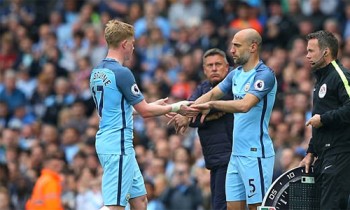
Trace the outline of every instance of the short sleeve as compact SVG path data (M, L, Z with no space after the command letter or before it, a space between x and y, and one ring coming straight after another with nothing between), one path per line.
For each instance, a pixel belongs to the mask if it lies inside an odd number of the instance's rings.
M262 70L257 71L257 72L254 79L254 85L251 86L249 92L248 90L249 93L254 95L259 98L260 101L264 96L265 96L274 88L276 81L275 76L272 70L268 69L269 68L265 68Z
M225 78L225 79L218 84L218 86L222 92L226 94L230 92L232 92L232 82L235 72L236 71L231 71Z
M144 97L137 85L136 81L134 76L130 70L126 68L122 68L117 71L115 71L115 74L117 86L124 96L129 104L134 105L140 102L144 99Z

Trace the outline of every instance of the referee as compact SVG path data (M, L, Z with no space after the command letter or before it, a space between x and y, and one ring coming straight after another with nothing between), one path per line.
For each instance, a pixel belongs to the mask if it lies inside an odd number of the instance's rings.
M312 135L306 157L301 161L300 165L305 167L308 174L309 167L317 157L315 164L316 184L321 187L321 194L320 209L325 209L329 210L334 209L347 209L348 202L350 191L350 123L350 71L342 66L337 59L338 47L338 41L332 33L325 31L318 31L308 35L307 56L314 74L317 80L313 94L313 109L312 118L305 124L312 127Z

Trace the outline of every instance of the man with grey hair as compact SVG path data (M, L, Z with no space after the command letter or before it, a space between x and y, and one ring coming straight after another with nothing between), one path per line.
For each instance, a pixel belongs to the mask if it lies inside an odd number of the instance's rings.
M210 170L211 200L212 208L216 210L227 210L225 188L226 172L232 149L233 114L216 110L212 110L210 114L206 117L205 122L201 123L198 116L196 121L192 123L187 117L178 115L168 123L175 122L175 127L177 132L183 133L185 128L189 125L191 127L197 127L200 140L205 161L206 168ZM224 51L216 48L213 48L206 51L203 56L203 65L204 73L207 79L198 86L188 100L193 101L209 91L225 78L229 71L229 65ZM224 100L232 100L232 94L228 93L224 98Z

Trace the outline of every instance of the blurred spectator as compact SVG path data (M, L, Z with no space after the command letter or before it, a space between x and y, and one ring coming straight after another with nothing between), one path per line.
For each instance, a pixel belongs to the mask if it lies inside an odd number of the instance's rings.
M61 201L61 194L62 192L60 175L59 174L63 167L63 162L57 154L52 154L45 157L45 162L43 170L41 175L37 181L34 187L32 195L30 199L26 204L26 210L40 210L55 209L59 210L63 208Z
M9 170L6 164L1 161L0 166L0 186L2 187L6 187L4 188L8 189L9 171Z
M102 195L101 188L101 184L100 177L92 177L92 180L89 180L88 184L88 189L84 192L79 193L77 197L77 203L76 210L91 210L100 209L103 205Z
M164 210L166 209L163 204L158 198L155 193L155 187L153 182L146 179L145 181L145 185L147 193L147 197L148 201L147 208L149 210Z
M72 25L73 32L77 31L78 30L83 30L84 28L92 26L93 28L99 21L99 17L96 12L95 14L94 7L96 6L88 1L80 8L79 14L76 20Z
M20 130L22 129L24 125L29 125L35 122L36 118L35 117L32 113L28 112L25 105L21 105L16 108L15 109L12 117L10 118L8 123L10 128L18 129Z
M85 36L87 40L88 44L88 52L87 54L90 60L92 66L95 66L106 56L107 52L107 47L100 43L99 38L99 32L96 28L92 26L89 26L85 28L84 33L85 31Z
M144 72L142 74L142 79L145 80L149 81L153 79L154 77L155 71L158 65L159 65L160 60L159 58L165 54L170 53L170 46L169 44L163 36L161 32L160 28L154 27L150 28L149 28L147 33L148 37L148 45L143 53L142 52L141 58L141 62L142 68Z
M59 135L57 127L51 124L42 124L41 127L39 136L40 142L42 145L55 144L59 145Z
M32 187L33 189L33 184L30 182L26 176L24 176L18 172L18 175L14 177L14 178L11 182L10 191L10 195L11 201L14 207L14 209L25 209L26 201L30 198L31 192ZM14 166L16 165L14 164L13 164Z
M85 57L78 57L74 60L78 64L76 69L72 72L71 71L71 75L70 75L72 79L73 87L76 89L77 93L84 91L84 89L80 83L85 80L89 80L90 72L91 68L92 68L90 60L88 56L83 56Z
M56 80L55 79L54 90L54 94L46 98L45 103L46 110L42 120L47 123L56 124L57 124L58 120L58 115L61 109L62 109L69 106L73 103L75 98L73 94L70 91L70 85L71 85L66 78L61 77Z
M190 33L190 29L185 27L181 27L175 32L173 32L173 36L171 40L173 45L174 50L177 55L184 55L191 52L191 48L192 50L194 48L194 44L191 42L190 38L192 34Z
M180 146L171 153L171 160L168 164L168 168L167 169L166 174L171 181L172 177L173 176L174 176L175 171L175 167L176 163L185 163L192 167L193 161L191 154L191 151L183 146Z
M206 51L211 48L215 48L224 49L226 45L225 41L227 37L223 37L216 29L215 23L213 19L209 18L205 18L202 23L201 28L200 45L201 49L203 52Z
M57 11L52 11L49 16L49 23L51 31L53 31L57 36L57 46L61 49L67 45L72 38L72 29L70 25L71 24L65 24L64 21L62 14L58 11L56 10Z
M191 0L179 0L170 5L168 16L170 23L171 27L173 30L177 30L183 27L191 27L194 25L200 25L201 21L205 14L205 8L202 2L201 1Z
M69 165L72 164L74 156L79 152L80 146L79 148L80 137L80 133L78 129L72 126L71 127L67 127L62 130L62 134L61 139L62 150L64 151L65 157Z
M297 66L294 67L298 67L303 65L305 59L306 47L306 42L304 38L302 37L295 37L290 43L290 49L288 53L289 59L291 61ZM289 78L292 79L293 77Z
M191 85L186 76L184 72L179 72L178 75L178 80L171 88L171 95L181 100L184 100L188 98L191 94L193 89L192 89Z
M323 25L323 29L332 33L340 37L341 38L342 36L340 27L338 22L337 19L333 18L328 18L324 21Z
M275 0L273 1L269 1L268 8L269 16L267 20L266 26L264 30L263 36L265 45L271 45L274 47L279 46L286 47L286 46L291 38L297 34L298 34L298 30L296 26L293 21L291 21L287 15L283 14L283 13L280 0Z
M63 174L64 181L63 179L62 196L62 204L65 210L75 210L76 204L75 198L76 196L76 186L75 177L74 173L70 170L66 170Z
M84 37L84 32L81 30L77 30L73 33L73 37L71 41L67 46L62 49L62 59L65 64L65 66L69 71L74 72L79 67L80 69L79 62L77 60L86 58L89 64L90 64L90 59L88 56L88 42Z
M282 174L284 172L292 169L298 167L299 163L301 159L295 157L297 156L292 148L286 148L282 151L281 155L278 160L279 160L277 165L280 166L280 169L276 170L274 175L275 177L276 178Z
M202 66L201 60L202 62L202 57L200 54L200 61L195 61L196 56L190 53L189 54L185 54L181 57L180 61L180 65L181 71L182 72L185 74L185 78L189 81L188 82L191 86L191 91L197 86L197 82L198 84L204 78L203 73L203 72L201 69L201 64Z
M21 69L17 74L17 76L16 87L25 94L27 100L31 100L30 99L32 96L37 85L37 81L36 78L31 78L29 74L29 71L25 69Z
M10 115L9 117L9 112L7 102L3 100L1 100L0 103L0 128L1 130L6 127L7 127L8 122Z
M61 5L55 5L57 6L57 10L58 10L64 15L62 15L64 22L70 25L74 23L77 19L78 18L79 2L78 0L65 0L56 2L57 4L61 3Z
M164 174L160 174L156 176L154 180L155 190L155 196L160 197L166 189L168 185L168 181L169 181L165 175Z
M210 170L209 170L205 168L199 168L201 167L197 168L195 172L196 178L198 181L198 186L201 190L203 199L203 209L206 210L211 210L211 194L212 194L210 186Z
M77 100L73 102L70 109L69 116L67 116L67 122L60 126L63 126L63 128L69 126L73 126L78 129L79 133L84 133L86 130L88 126L86 112L86 108L83 100Z
M300 2L302 1L296 0L289 0L287 1L288 5L288 12L286 14L289 20L290 19L293 23L295 25L297 25L299 21L303 18L304 18L304 16L302 12Z
M135 23L134 22L135 32L135 37L136 39L140 37L141 35L146 33L152 28L159 28L161 32L161 36L167 39L169 38L170 34L170 24L167 19L161 16L160 17L156 6L154 3L148 2L143 5L144 12L144 16L137 19Z
M43 160L45 159L45 155L44 146L37 145L33 145L30 150L30 166L31 166L30 170L32 170L31 178L34 180L35 180L39 177L41 169L42 169L43 165Z
M350 2L345 2L344 9L344 19L343 19L341 27L342 31L342 35L344 39L345 40L349 38L350 36Z
M350 68L350 55L346 55L346 54L342 56L341 61L342 62L344 67L346 68ZM0 116L2 116L1 113Z
M5 73L4 80L4 88L1 90L0 95L0 100L2 101L6 101L8 106L8 109L11 116L14 113L15 109L19 107L27 104L26 98L23 92L19 90L16 86L16 74L14 70L8 69Z
M35 14L32 7L28 5L26 5L24 0L14 0L10 1L6 1L2 3L6 3L8 4L1 8L0 12L1 24L7 25L6 24L8 23L9 19L14 17L17 18L20 23L26 25L24 26L29 26L34 22L35 18Z
M135 26L136 27L135 23L141 18L142 18L143 14L143 9L144 7L142 3L138 2L132 2L129 8L128 15L126 19L126 23L127 22L130 24Z
M136 158L140 168L142 174L145 174L145 169L147 165L147 161L146 152L147 150L145 146L141 144L137 144L134 146L135 150Z
M308 17L314 27L315 31L323 29L322 28L322 26L327 17L327 16L321 9L321 1L324 1L322 0L308 0L306 1L301 1L305 4L302 4L303 13ZM338 6L336 5L338 0L334 0L332 4L328 4L328 2L326 7L331 10L333 6L334 9Z
M157 175L161 174L165 174L165 168L166 160L163 158L158 157L154 157L148 164L148 165L145 171L144 172L144 176L151 180L153 180Z
M120 17L118 18L124 17L127 15L128 9L132 1L126 0L91 0L89 1L98 3L100 13L101 12L108 12L111 16L112 17Z
M338 0L334 0L336 1L329 2L325 0L320 0L320 10L326 15L332 15L336 14L339 9L342 9L342 3L344 3L344 1Z
M85 152L81 151L78 151L74 156L73 160L70 165L71 170L72 168L72 173L76 176L80 176L80 174L82 171L84 169L87 156Z
M15 67L16 69L28 71L28 73L31 69L34 63L33 48L33 40L28 36L26 30L24 33L24 37L19 38L19 52L16 60Z
M170 185L161 196L160 199L165 205L168 210L176 210L181 209L192 210L196 210L202 206L203 198L200 190L196 184L195 184L191 178L190 171L190 167L189 163L185 162L176 162L174 168L174 172L171 181Z
M48 87L50 91L53 91L55 80L56 80L58 76L58 72L59 70L55 64L51 62L46 62L42 67L41 71L37 72L41 74L39 74L39 79L41 75L45 75L43 76L43 80L45 80L45 82L49 83L49 85Z
M212 18L216 19L215 23L218 24L219 28L219 33L222 34L226 34L225 29L236 16L235 10L237 6L237 3L233 1L219 0L221 1L208 1L209 5L207 7L209 10L207 15ZM210 3L214 4L214 6L213 7Z
M230 29L234 35L237 31L248 28L252 28L259 32L261 35L263 31L263 29L262 25L259 21L257 17L251 16L255 13L250 12L252 11L251 7L247 2L241 1L240 1L237 6L236 11L237 17L231 21L230 25Z
M37 27L39 27L38 32L38 39L36 43L34 45L34 52L38 54L43 52L45 46L50 32L50 28L49 24L41 24L41 25ZM37 56L36 57L37 59Z
M5 187L1 186L0 187L0 209L5 210L10 210L14 208L11 206L10 199L8 191Z
M30 147L38 142L38 138L37 140L32 125L28 124L25 125L24 124L21 130L20 129L19 144L19 148L25 151L29 151ZM25 167L27 167L26 165Z
M164 98L170 95L171 85L172 87L172 82L169 76L169 72L166 66L162 63L161 63L155 68L154 78L153 82L156 84L158 89L161 90L160 94L160 98Z

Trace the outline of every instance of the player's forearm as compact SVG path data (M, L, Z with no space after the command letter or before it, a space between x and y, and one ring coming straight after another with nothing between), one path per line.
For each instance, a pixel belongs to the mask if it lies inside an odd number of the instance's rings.
M348 101L344 106L340 107L337 109L328 111L321 115L321 122L326 126L327 126L331 125L336 126L340 124L349 124L350 122L350 101Z
M150 117L158 116L166 114L170 112L171 112L172 108L170 105L164 105L166 106L153 104L148 104L145 108L145 109L140 115L145 118Z
M162 115L167 113L171 111L171 106L169 105L161 105L154 103L148 103L144 100L143 99L140 103L136 104L133 106L134 108L137 112L139 114L143 117L145 118L148 117L152 117Z
M203 95L202 96L195 100L195 104L199 104L204 103L209 101L213 101L218 99L222 97L224 95L218 87L215 87L215 88Z
M231 113L244 113L248 111L249 111L250 107L249 107L243 103L242 102L241 100L234 100L224 101L218 100L220 101L211 101L210 103L211 109L216 109L224 112Z
M198 113L199 112L188 107L187 107L192 102L186 101L180 101L169 105L163 104L152 103L148 103L144 100L139 103L135 105L134 106L135 110L144 118L158 116L166 114L170 112L180 113L180 114L184 115L184 113L188 113L191 117Z

